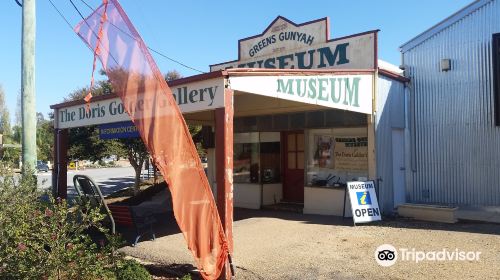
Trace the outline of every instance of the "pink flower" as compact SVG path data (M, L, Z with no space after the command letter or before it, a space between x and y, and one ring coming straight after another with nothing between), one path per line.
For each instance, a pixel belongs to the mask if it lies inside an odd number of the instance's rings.
M72 250L74 246L72 243L68 243L66 246L68 250Z
M23 250L24 252L27 248L27 246L23 243L22 242L18 244L17 249L22 252Z
M53 215L53 211L51 211L51 210L47 208L46 210L45 208L45 216L50 217Z

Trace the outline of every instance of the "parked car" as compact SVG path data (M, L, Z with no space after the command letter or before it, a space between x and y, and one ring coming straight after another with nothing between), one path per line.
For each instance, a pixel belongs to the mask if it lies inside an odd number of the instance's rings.
M38 172L47 172L49 171L49 167L48 166L45 162L41 161L37 161L37 163L36 168Z

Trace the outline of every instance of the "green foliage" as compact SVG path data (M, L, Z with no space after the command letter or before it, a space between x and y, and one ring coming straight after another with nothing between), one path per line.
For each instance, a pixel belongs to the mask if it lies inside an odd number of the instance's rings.
M150 274L149 273L142 265L137 262L133 260L125 260L118 265L118 268L116 274L117 279L122 280L148 280L152 279Z
M69 146L68 155L71 160L89 160L93 162L99 161L103 158L108 157L114 154L119 155L123 153L121 145L117 141L109 140L101 140L99 137L98 127L94 126L72 128L69 132Z
M182 78L182 75L176 70L169 70L164 76L164 78L167 82L175 80Z
M116 279L115 275L116 269L121 262L122 256L117 254L114 249L118 244L118 239L108 234L107 230L102 225L103 216L97 208L77 206L68 207L66 201L50 199L44 201L40 200L41 193L37 191L34 176L25 176L19 179L15 177L0 166L0 279Z
M10 141L13 141L10 143L21 143L22 141L22 127L17 125L12 128L12 135L10 137Z
M9 147L5 147L2 149L0 149L0 160L11 167L14 167L19 166L19 160L21 155L21 151L20 142L15 138L18 127L15 126L13 129L14 131L14 135L3 135L3 144L17 144L20 146Z
M130 138L126 139L119 139L118 142L122 145L122 149L124 153L128 158L130 163L134 169L136 174L134 187L136 194L139 190L140 184L140 178L141 170L145 161L149 159L149 153L141 138Z
M134 167L136 174L136 180L135 184L136 190L139 188L141 168L149 156L148 152L144 144L140 138L134 139L106 140L100 140L97 126L89 126L87 127L73 128L69 130L69 146L68 155L71 160L88 160L95 162L111 155L115 155L128 158L130 163ZM113 88L109 80L98 81L92 90L92 95L96 96L113 93ZM88 92L89 88L81 88L69 94L65 101L76 100L82 99ZM169 81L182 78L181 74L175 70L171 70L164 75L165 80ZM192 136L196 134L201 130L201 126L197 125L187 126ZM195 145L200 155L205 154L199 142ZM120 71L116 71L111 75L126 75ZM101 76L106 74L102 71L100 71Z
M102 81L97 81L97 82L92 89L91 92L94 97L102 95L104 95L112 93L112 87L110 82L106 80L100 80ZM84 87L73 91L65 98L64 99L65 102L69 101L80 100L82 99L87 95L89 91L89 87Z
M192 278L190 274L187 274L183 276L180 280L191 280Z
M9 135L11 134L10 115L7 106L6 107L5 93L3 89L2 85L0 85L0 134Z
M53 129L53 125L51 121L44 120L42 113L37 113L38 122L37 123L37 159L45 161L52 161L53 144L54 140Z

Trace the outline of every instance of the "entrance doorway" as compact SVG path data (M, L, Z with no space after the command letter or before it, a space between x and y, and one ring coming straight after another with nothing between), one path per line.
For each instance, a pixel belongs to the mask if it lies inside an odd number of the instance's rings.
M283 169L284 173L283 182L283 193L284 201L303 203L304 201L304 166L305 162L304 149L305 145L304 140L304 131L297 131L293 132L282 132L283 154Z

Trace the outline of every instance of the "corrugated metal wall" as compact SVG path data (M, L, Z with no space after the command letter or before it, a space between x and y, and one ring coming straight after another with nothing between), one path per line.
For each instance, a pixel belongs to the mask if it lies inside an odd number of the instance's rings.
M500 205L500 128L494 125L493 109L491 45L492 34L500 32L500 1L491 1L447 27L403 54L403 59L410 82L410 98L411 136L413 152L413 170L409 197L412 202L464 205L495 206ZM440 59L451 59L452 71L440 72Z
M379 202L383 212L388 213L392 212L394 206L393 201L394 196L393 191L393 158L392 154L394 147L392 140L392 133L393 129L401 129L405 128L404 99L404 84L400 82L379 75L377 82L376 109L375 135L376 149L377 177L381 179L379 182ZM404 147L397 147L402 149L401 153L404 153Z

